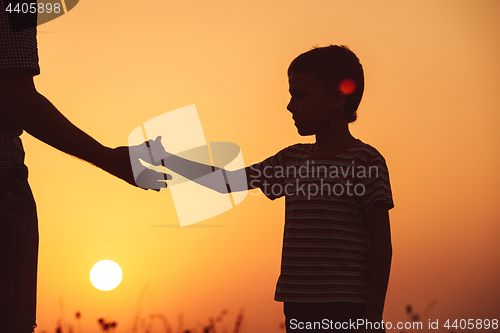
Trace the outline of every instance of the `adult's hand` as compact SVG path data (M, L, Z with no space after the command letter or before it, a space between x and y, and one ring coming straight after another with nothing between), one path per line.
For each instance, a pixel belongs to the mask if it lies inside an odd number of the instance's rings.
M104 170L134 186L135 186L145 189L159 190L167 187L166 180L171 178L170 176L164 173L152 170L153 169L144 169L138 176L136 180L131 166L131 160L129 147L123 146L112 149L113 148L107 148L106 156L101 165L96 165Z

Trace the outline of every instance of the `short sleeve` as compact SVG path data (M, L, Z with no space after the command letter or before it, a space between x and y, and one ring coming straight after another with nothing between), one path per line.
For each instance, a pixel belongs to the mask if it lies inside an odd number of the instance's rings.
M283 188L284 182L283 171L285 167L287 148L285 148L277 153L276 155L270 157L259 163L254 164L246 168L248 185L249 189L259 188L269 199L274 200L284 195L283 191L273 191L273 186ZM278 195L274 194L276 193L281 193Z
M388 209L392 209L394 207L387 165L383 157L379 153L370 159L363 167L364 173L360 174L364 176L358 179L363 186L363 195L361 195L361 204L365 212L372 208L376 205L381 204L385 205Z
M40 73L36 33L36 14L9 13L5 10L6 0L0 0L0 74L24 74L37 75Z

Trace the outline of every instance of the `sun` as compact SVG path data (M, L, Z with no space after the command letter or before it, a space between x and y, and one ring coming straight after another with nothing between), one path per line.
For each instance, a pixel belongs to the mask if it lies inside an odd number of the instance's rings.
M115 288L121 283L123 275L121 269L119 265L113 261L109 260L103 260L96 263L92 268L90 272L90 278L92 285L98 289L103 291L107 291L111 290Z

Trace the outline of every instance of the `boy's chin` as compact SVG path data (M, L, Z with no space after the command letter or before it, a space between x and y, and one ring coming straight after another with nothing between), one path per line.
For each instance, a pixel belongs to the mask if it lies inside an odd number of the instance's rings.
M297 128L298 132L299 135L302 136L308 136L316 134L312 131L308 131L303 129Z

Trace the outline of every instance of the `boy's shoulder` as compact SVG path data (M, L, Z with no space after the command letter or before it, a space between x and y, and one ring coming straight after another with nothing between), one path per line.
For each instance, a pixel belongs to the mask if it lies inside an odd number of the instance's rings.
M363 154L370 158L372 158L376 156L383 158L382 154L374 147L371 145L361 141L362 140L358 140L358 143L347 150L361 154Z
M345 151L345 153L349 159L356 160L362 165L368 165L374 163L376 164L379 163L385 164L385 159L381 153L377 149L371 145L361 141L362 140L358 140L358 143Z
M292 150L303 151L309 151L315 145L311 143L297 143L292 145L291 145L284 149Z
M377 149L371 145L364 142L358 139L356 143L343 151L339 153L328 157L352 158L367 162L375 158L379 158L385 160L381 153ZM303 156L304 158L311 157L311 152L315 144L309 143L298 143L293 145L289 146L282 150L288 156L294 156L296 157Z
M309 143L297 143L287 147L282 150L284 153L286 157L308 158L309 154L315 144Z

